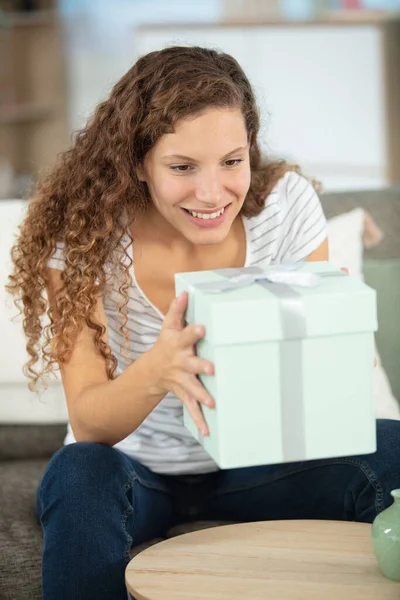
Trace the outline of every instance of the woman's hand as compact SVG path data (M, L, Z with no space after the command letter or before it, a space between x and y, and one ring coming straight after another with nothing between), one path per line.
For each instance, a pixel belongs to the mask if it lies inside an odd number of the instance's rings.
M188 298L187 292L183 292L179 297L172 302L163 324L158 340L150 351L153 358L156 378L156 385L159 392L164 393L172 392L183 402L200 432L206 437L209 433L201 408L202 404L214 409L214 401L196 376L200 374L214 375L214 366L209 362L196 356L194 345L205 336L205 328L201 325L193 325L185 326L184 317L187 306Z
M341 267L341 270L348 274L349 274L349 272L348 268L344 267ZM374 357L374 367L378 366L377 365L377 359L375 355Z

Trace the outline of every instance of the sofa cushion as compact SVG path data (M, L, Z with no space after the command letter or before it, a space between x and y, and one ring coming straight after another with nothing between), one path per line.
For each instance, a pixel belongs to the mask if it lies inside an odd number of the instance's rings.
M0 321L0 338L7 341L7 352L3 353L0 365L0 382L16 382L27 383L22 371L22 366L27 360L26 343L21 324L21 319L11 320L19 313L13 304L13 299L4 288L12 269L10 250L18 234L18 227L25 215L27 203L23 200L1 200L0 205L0 221L1 225L0 246L0 313L2 317Z
M0 460L17 459L48 459L63 445L66 429L66 425L6 425L2 424L0 427Z
M400 401L400 322L399 318L400 296L400 258L389 260L369 260L364 262L364 273L366 283L378 291L378 318L379 328L376 335L378 348L395 397Z
M28 385L28 379L24 383L18 382L5 382L0 380L0 423L11 424L66 424L68 420L68 412L63 387L61 381L56 381L49 383L47 389L40 393L34 393L29 390Z
M327 220L351 210L360 207L367 211L376 223L379 228L384 232L384 237L381 243L371 248L365 250L365 259L387 259L400 258L400 238L399 234L400 218L400 187L393 187L388 189L378 190L349 192L325 193L321 194L321 201Z
M12 271L12 264L10 250L18 234L18 226L22 221L26 212L27 202L23 200L0 200L0 338L6 345L6 351L2 352L0 364L0 423L28 423L37 422L65 423L67 419L67 412L64 393L58 371L54 379L50 379L48 389L35 394L29 391L27 379L23 373L23 365L28 361L28 354L26 350L26 340L22 326L22 316L18 316L18 310L14 305L12 296L6 292L5 287L9 275ZM42 322L48 322L45 316Z
M18 598L28 598L32 600L38 600L42 599L41 588L41 565L42 543L41 529L36 516L36 496L38 484L47 464L46 460L32 460L0 462L0 505L1 509L0 530L0 583L0 600L14 600Z

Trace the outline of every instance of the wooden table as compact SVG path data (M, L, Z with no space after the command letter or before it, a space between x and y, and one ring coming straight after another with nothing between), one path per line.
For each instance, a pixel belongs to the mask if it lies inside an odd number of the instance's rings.
M371 526L366 524L331 521L294 521L276 521L229 525L194 532L175 537L150 547L132 559L126 570L126 584L130 593L138 600L227 600L248 598L252 600L280 599L311 600L400 600L400 584L386 579L381 573L373 555L370 536Z

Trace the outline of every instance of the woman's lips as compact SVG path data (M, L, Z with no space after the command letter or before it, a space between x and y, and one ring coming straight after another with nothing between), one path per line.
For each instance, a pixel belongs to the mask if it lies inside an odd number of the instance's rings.
M232 204L228 204L224 209L223 213L217 217L213 218L205 218L207 219L196 217L189 212L188 209L182 209L187 217L189 221L198 227L203 228L215 228L221 225L226 219L227 214ZM204 214L213 214L214 212L218 212L218 210L213 210L211 211L200 211Z

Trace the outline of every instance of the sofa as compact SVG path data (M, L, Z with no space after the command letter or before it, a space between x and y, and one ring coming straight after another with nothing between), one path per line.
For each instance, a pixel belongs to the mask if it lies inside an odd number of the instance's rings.
M36 600L41 599L41 563L42 541L41 530L35 512L36 491L43 472L50 457L63 443L67 413L60 380L52 383L46 393L38 397L28 391L21 369L24 360L24 341L20 324L11 322L12 308L10 299L6 298L3 287L10 264L8 254L12 239L25 208L21 201L0 202L0 307L0 337L2 341L0 372L0 600L13 600L25 598ZM377 290L379 327L376 339L380 357L387 376L383 374L385 386L392 389L394 397L400 397L400 188L375 191L323 194L321 198L327 216L333 223L338 216L360 207L368 213L384 234L383 240L375 246L365 250L363 268L365 281ZM189 523L165 534L174 535L196 528L214 525L216 523ZM135 548L132 553L136 553L143 548Z

